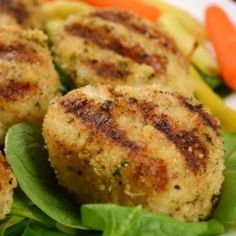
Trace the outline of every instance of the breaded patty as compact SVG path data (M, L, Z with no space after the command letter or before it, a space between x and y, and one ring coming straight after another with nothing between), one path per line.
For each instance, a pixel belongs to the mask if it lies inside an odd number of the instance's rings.
M16 28L0 28L0 123L7 128L16 123L26 121L35 122L42 121L48 107L49 102L54 96L58 95L59 80L52 61L47 45L47 38L41 31L33 30L24 31Z
M17 185L16 180L7 163L4 156L3 156L1 152L0 153L0 220L4 219L7 213L8 214L10 211L12 206L13 200L13 189L16 188Z
M40 10L40 5L41 1L39 0L0 0L0 25L3 26L15 25L19 26L19 25L24 28L41 28L42 24L42 16Z
M163 90L157 86L142 87L117 86L116 87L101 86L88 86L73 91L63 97L54 99L44 120L43 132L49 153L49 159L61 184L75 197L79 203L113 203L131 206L140 205L151 211L166 213L180 220L193 221L204 219L208 216L219 195L223 179L223 146L219 123L196 99L184 97L178 93Z
M78 87L90 84L103 84L118 85L123 84L134 85L153 84L160 83L171 87L176 90L186 94L191 94L192 90L187 77L187 64L183 56L177 48L173 40L164 32L158 29L156 25L131 13L119 10L109 9L99 10L86 14L73 16L66 21L63 26L58 29L58 31L52 39L56 61L68 75L75 79L75 82Z

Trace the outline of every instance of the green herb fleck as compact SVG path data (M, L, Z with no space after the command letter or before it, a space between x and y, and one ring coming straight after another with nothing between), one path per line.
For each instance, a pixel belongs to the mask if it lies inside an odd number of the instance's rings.
M213 142L212 137L208 134L204 133L206 134L204 134L208 142L212 144Z
M155 74L153 73L149 75L148 79L151 80L155 78Z
M84 53L88 53L89 51L89 50L86 46L84 49Z
M120 166L123 167L127 167L129 164L130 163L126 160L122 160L120 163Z
M70 60L71 65L75 65L77 61L77 57L76 53L73 53L70 57L69 62Z
M114 171L113 172L113 177L115 177L118 181L121 177L120 167L115 167Z
M124 61L119 61L119 67L122 72L125 72L127 68L128 64L128 62Z

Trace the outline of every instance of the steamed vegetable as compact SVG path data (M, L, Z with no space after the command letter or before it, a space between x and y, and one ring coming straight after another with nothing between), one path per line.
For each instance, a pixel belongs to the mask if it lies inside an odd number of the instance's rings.
M211 75L215 75L219 74L219 67L216 61L204 45L198 43L196 39L185 29L174 15L168 13L164 13L160 18L158 24L165 30L174 38L177 44L180 49L191 61L194 64L204 72Z
M102 7L114 7L134 12L140 16L148 19L152 21L156 21L160 15L160 11L157 7L153 7L144 3L134 0L125 1L115 0L112 1L108 0L83 0L83 2L79 1L68 1L64 0L60 1L54 1L46 1L47 3L42 7L43 12L47 18L65 18L71 14L78 13L88 12L94 8L92 6L101 8Z
M42 5L42 12L47 20L53 18L60 18L64 19L68 17L69 15L79 13L85 13L89 12L93 9L92 6L89 5L82 2L76 1L60 0L58 1L53 1L46 3Z
M236 54L236 28L222 9L216 6L210 6L206 12L206 27L208 35L215 49L222 72L223 77L228 86L235 90L236 90L236 58L235 60Z
M56 33L57 33L59 29L63 24L64 21L61 19L50 19L52 20L48 20L45 25L45 30L48 36L49 36L49 39L50 41L55 34Z
M169 13L175 16L185 29L200 43L204 41L206 38L206 33L204 28L202 24L190 14L182 9L167 3L165 2L167 1L159 0L138 0L147 3L161 10L162 13Z
M236 132L236 111L228 107L227 106L223 100L204 82L199 74L194 67L190 67L190 74L191 74L190 78L195 86L195 94L198 99L211 110L213 114L217 116L220 120L223 128L224 129L231 132Z

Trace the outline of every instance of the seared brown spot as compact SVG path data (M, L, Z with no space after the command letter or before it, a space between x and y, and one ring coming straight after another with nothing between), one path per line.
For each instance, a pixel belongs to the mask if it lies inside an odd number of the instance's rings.
M210 114L206 111L205 112L204 108L202 104L199 104L193 105L189 99L189 98L184 97L180 95L176 95L176 97L182 105L183 104L190 112L194 113L197 113L201 118L203 121L205 125L210 127L215 131L217 135L220 135L220 125L218 121Z
M166 164L163 160L159 159L155 159L148 157L146 158L141 159L143 160L137 160L137 163L135 168L134 177L136 181L137 179L140 183L150 187L154 190L157 191L164 191L166 188L167 184L169 180L168 176L168 172Z
M15 18L18 23L23 24L26 20L28 18L29 14L26 9L24 4L19 0L0 0L0 10L9 14L13 17Z
M118 127L112 116L111 111L115 105L119 106L118 104L114 104L109 101L105 101L102 105L95 105L92 101L87 99L83 96L79 95L73 98L68 98L60 103L66 110L66 112L72 113L77 117L82 120L84 124L92 130L93 130L94 134L104 136L113 142L117 145L127 150L129 154L126 158L135 158L133 169L131 174L135 181L137 181L142 184L157 191L164 191L166 187L169 180L168 173L167 165L164 161L157 158L156 159L146 156L147 150L143 146L139 146L135 141L129 139L124 131L118 128ZM110 107L104 110L103 107L104 103Z
M32 63L30 64L37 63L43 63L43 59L39 56L37 51L33 48L28 46L28 45L20 43L21 42L15 42L10 45L6 45L2 43L0 43L0 59L3 59L11 61L11 60L15 60L20 63Z
M35 85L31 84L28 82L8 81L10 82L6 83L0 84L0 99L3 98L9 101L15 101L23 97L28 93L30 92L34 92L34 90L38 87Z
M67 98L67 100L61 102L61 105L65 108L67 112L73 113L76 117L80 118L83 122L97 134L103 135L110 140L123 147L128 149L130 152L137 153L141 148L133 141L129 140L124 131L119 129L118 128L110 112L102 111L98 105L98 107L90 101L85 98L81 96L77 96L76 98Z
M159 115L155 114L155 105L150 103L140 103L139 106L140 109L143 114L144 119L149 122L158 130L166 136L176 147L182 154L185 158L187 164L194 173L196 174L202 171L205 171L207 165L208 155L208 151L198 136L195 135L194 132L184 130L178 127L178 125L166 115L162 114Z
M122 64L116 63L106 62L102 62L95 60L91 60L84 62L85 64L95 71L97 75L103 77L113 79L122 79L126 78L129 74L129 72L126 67L122 66Z
M167 58L157 54L148 54L143 47L137 44L136 46L128 47L122 43L119 39L112 35L111 29L105 26L100 28L96 27L97 28L89 28L89 26L86 26L79 23L74 23L74 24L66 26L65 30L71 35L78 36L93 43L102 48L111 50L123 56L128 57L141 64L146 64L153 67L157 74L164 73L166 69Z
M113 10L109 9L105 9L103 10L99 10L91 13L91 16L94 16L100 18L104 20L110 21L115 23L119 23L128 28L136 32L145 36L150 39L158 40L159 43L165 48L170 51L174 53L177 53L178 51L177 47L174 41L163 32L159 30L158 30L156 25L152 26L151 24L147 25L142 22L142 19L136 16L129 12L125 11Z
M127 23L134 18L134 15L129 12L125 11L121 11L109 9L101 9L103 10L98 10L91 13L89 14L92 16L93 16L106 20L117 23L123 23L121 24Z
M101 110L106 112L110 112L110 111L112 107L112 101L106 100L102 103L101 108Z
M202 119L205 125L209 126L218 134L216 135L220 135L220 126L216 119L210 114L204 110L203 106L202 104L194 105L191 104L186 101L185 100L184 104L188 109L189 111L197 113Z

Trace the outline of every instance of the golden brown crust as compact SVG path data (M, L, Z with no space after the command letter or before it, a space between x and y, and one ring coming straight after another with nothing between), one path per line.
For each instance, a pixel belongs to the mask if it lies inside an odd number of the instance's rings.
M178 122L176 122L169 117L165 114L158 115L155 111L155 107L153 104L141 102L140 107L143 114L144 119L149 123L156 129L161 132L166 136L169 141L171 146L171 143L175 145L179 152L181 152L186 161L188 167L196 174L202 171L205 172L207 163L208 155L208 151L204 144L195 133L194 131L187 131L182 128L179 128Z
M76 197L79 203L100 202L111 202L123 205L140 205L149 210L167 213L181 220L193 220L204 219L209 213L213 204L211 200L213 196L219 194L223 177L223 153L222 138L215 129L202 118L201 113L205 112L215 123L219 122L207 111L202 106L198 112L188 109L179 97L179 94L161 90L156 86L137 88L126 86L119 86L115 88L108 86L88 86L71 92L65 96L54 100L50 107L43 124L43 132L49 152L49 159L57 174L60 183L71 193ZM197 101L193 99L190 104L198 105Z
M13 189L16 188L16 182L15 178L10 169L5 158L0 151L0 220L4 219L7 213L8 214L10 212L13 200Z
M74 79L78 87L90 84L108 84L113 85L128 84L133 86L147 84L155 84L159 83L171 87L173 90L180 91L185 94L192 94L192 90L187 77L188 72L186 60L180 52L171 38L164 32L158 29L156 25L137 16L131 13L123 11L110 9L99 10L83 15L78 15L70 17L58 30L52 39L56 62Z
M135 170L133 174L134 181L136 181L140 184L146 186L147 186L157 192L160 193L167 190L168 183L170 180L168 174L168 169L167 164L164 160L148 157L136 160L135 163Z
M41 1L39 0L0 0L0 17L3 22L1 22L1 25L9 26L10 25L18 25L24 28L41 28L42 21L40 13L40 7Z
M23 44L19 41L15 41L17 42L13 42L9 45L4 45L1 41L0 48L0 57L1 59L10 60L14 60L20 63L32 63L30 64L37 63L43 63L43 61L41 57L38 54L36 49L31 47L30 46L26 44Z
M26 9L24 4L20 1L14 0L0 0L0 7L3 12L5 12L10 15L14 18L16 19L16 20L19 24L23 24L27 19L29 17L29 13Z
M150 39L154 39L155 40L162 46L168 50L175 54L179 53L177 46L172 38L170 37L165 33L157 28L156 25L151 24L145 20L141 20L141 18L137 17L129 12L125 11L121 11L113 9L102 9L91 13L90 15L96 17L109 21L122 24L123 25L131 30L136 32L142 35L144 35Z
M91 129L97 139L104 138L110 140L110 142L126 150L127 154L127 158L131 160L135 158L139 155L139 160L134 174L134 178L141 183L143 182L142 178L145 178L145 182L152 185L156 191L160 191L164 190L168 182L167 171L166 165L164 161L157 159L150 160L150 158L146 158L145 155L146 151L144 147L139 146L136 142L129 139L125 131L119 129L114 117L112 115L110 108L107 108L109 101L105 101L101 106L97 106L92 100L88 101L84 95L80 95L71 99L67 99L61 102L61 105L65 108L67 113L73 113L75 117L81 119L84 125L89 129ZM117 104L111 102L109 106L114 106L114 109L116 109ZM152 167L151 162L156 164ZM147 160L151 161L148 164Z
M205 124L206 125L211 127L216 133L216 134L220 135L220 129L221 131L220 123L219 121L215 119L207 112L205 110L202 104L193 104L191 103L191 99L188 99L182 96L179 96L180 101L184 104L187 109L193 113L197 113L201 118Z
M104 26L101 28L92 28L87 25L83 25L79 23L75 23L66 27L65 30L71 35L80 37L95 44L102 49L107 49L112 51L120 55L131 59L140 64L145 64L150 66L154 68L156 75L161 74L166 72L166 66L167 62L164 57L155 53L148 53L142 46L137 44L133 46L126 46L124 42L120 38L113 36L111 28Z
M131 152L137 153L139 149L138 145L127 138L124 131L118 129L115 121L110 112L104 111L104 104L101 104L101 107L97 106L91 101L87 100L85 96L80 95L70 99L70 98L66 100L61 102L61 105L65 108L66 112L73 113L77 118L81 119L86 126L98 135L100 134L111 140L116 144L128 149Z
M37 86L34 85L29 83L30 82L25 82L9 81L9 82L4 84L0 84L0 96L2 100L3 98L9 101L17 101L17 100L22 98L27 95L27 96L31 94L32 95L34 94L36 89L37 89Z
M91 60L87 60L83 62L85 64L90 68L95 71L95 72L98 76L105 77L115 80L120 79L124 79L131 73L124 67L122 67L115 63L105 61Z
M58 94L59 81L57 73L54 67L50 53L47 47L47 38L42 31L34 30L24 30L14 27L0 27L0 123L6 128L8 128L16 123L25 121L36 122L41 121L47 109L49 101Z

